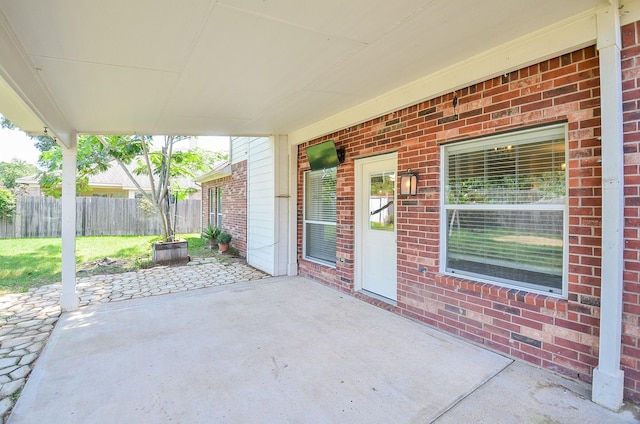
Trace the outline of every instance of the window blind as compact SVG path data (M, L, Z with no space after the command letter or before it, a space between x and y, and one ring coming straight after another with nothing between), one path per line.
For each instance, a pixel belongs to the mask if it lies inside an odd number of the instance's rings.
M304 227L305 246L304 253L306 258L332 264L336 263L336 177L337 167L322 170L305 172L305 194Z
M517 135L496 140L465 144L454 149L446 149L446 172L444 200L446 215L446 271L489 279L499 282L556 293L562 292L566 201L565 141L563 131L546 129L529 137Z

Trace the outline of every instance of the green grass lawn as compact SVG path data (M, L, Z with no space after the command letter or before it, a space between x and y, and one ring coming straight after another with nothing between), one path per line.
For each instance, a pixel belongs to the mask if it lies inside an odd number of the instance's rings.
M562 272L562 239L558 237L545 236L540 234L517 234L513 232L495 229L474 230L460 229L454 229L449 239L449 248L450 252L483 258L487 260L493 259L523 265L529 265ZM549 242L545 244L533 243L529 240L533 238L537 241L544 240Z
M30 239L0 239L0 294L25 291L30 288L61 281L61 238L32 238ZM77 237L76 242L76 258L77 268L90 262L107 257L120 260L125 264L116 270L120 272L129 271L151 265L151 243L160 240L158 236L103 236L99 237ZM179 236L189 241L189 255L194 256L210 256L214 254L207 248L208 242L200 238L200 234L189 234Z

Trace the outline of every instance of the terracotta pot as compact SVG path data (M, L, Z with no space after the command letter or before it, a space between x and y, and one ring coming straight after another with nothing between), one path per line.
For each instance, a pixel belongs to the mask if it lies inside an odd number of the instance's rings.
M218 243L218 249L219 253L223 253L227 251L229 247L229 243Z

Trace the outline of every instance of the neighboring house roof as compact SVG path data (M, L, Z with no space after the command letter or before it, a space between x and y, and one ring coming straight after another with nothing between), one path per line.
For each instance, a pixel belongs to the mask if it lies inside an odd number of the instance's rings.
M16 179L15 181L16 185L37 185L38 183L37 175L32 175L28 176L22 177Z
M92 187L120 187L124 190L137 190L137 188L122 168L117 163L112 163L112 165L104 172L89 177L89 185ZM137 175L132 172L137 166L137 164L131 164L126 167L131 173L133 177L145 191L150 190L151 186L147 175Z
M196 178L195 181L201 183L215 180L223 178L231 175L231 166L229 161L225 161L218 165L211 171Z
M118 164L113 163L106 171L89 177L89 186L93 188L110 188L121 189L124 191L133 191L137 190L136 185L132 182L127 174ZM127 166L133 177L140 185L143 190L150 191L151 187L149 179L147 175L137 175L132 172L138 165L134 163ZM16 184L29 185L39 185L39 179L37 175L32 175L16 179ZM175 181L179 186L184 188L189 187L198 189L192 178L180 178Z

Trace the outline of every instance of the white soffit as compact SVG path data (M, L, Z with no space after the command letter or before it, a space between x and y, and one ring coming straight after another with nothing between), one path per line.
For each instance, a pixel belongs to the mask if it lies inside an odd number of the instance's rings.
M44 126L42 122L13 90L2 77L0 80L0 107L4 112L7 117L16 117L22 124L24 131L43 131Z
M477 3L466 0L326 0L318 3L288 0L109 0L45 0L33 1L0 0L0 43L11 41L17 62L0 54L0 76L17 99L34 112L32 117L52 122L64 132L214 135L239 135L292 134L290 141L296 143L359 122L483 78L595 40L593 25L596 7L609 4L607 0L537 0L533 8L530 0L485 0ZM21 108L2 100L0 112ZM623 14L636 7L637 0L626 1ZM23 122L31 126L33 120L25 117Z
M551 26L459 62L402 86L391 90L375 98L289 134L290 144L298 144L320 136L364 121L421 101L426 100L516 69L596 43L596 21L595 10Z

